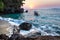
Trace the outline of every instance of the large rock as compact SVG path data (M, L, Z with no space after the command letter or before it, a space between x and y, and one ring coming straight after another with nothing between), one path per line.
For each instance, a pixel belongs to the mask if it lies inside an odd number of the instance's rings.
M22 30L30 30L32 28L32 24L25 22L21 24L20 23L19 28Z
M4 39L2 40L8 40L10 38L5 34L1 34L0 36L0 40Z
M39 16L38 12L34 11L34 15L37 16Z
M10 30L9 32L10 28L10 25L11 27L10 23L9 23L6 21L4 21L0 20L0 34L10 34Z

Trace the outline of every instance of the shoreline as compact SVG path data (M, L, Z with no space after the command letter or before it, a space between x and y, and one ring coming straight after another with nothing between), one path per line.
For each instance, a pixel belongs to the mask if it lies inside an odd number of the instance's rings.
M29 38L29 37L25 37L21 35L19 36L18 34L16 35L16 34L11 36L11 37L8 37L7 35L3 34L0 35L0 40L4 39L3 40L60 40L60 36L39 36L35 38ZM17 36L17 37L16 36Z

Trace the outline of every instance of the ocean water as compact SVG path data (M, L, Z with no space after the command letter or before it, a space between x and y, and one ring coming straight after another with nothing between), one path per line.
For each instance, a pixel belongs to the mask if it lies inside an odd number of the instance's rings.
M33 30L36 31L37 30L40 34L41 32L41 36L47 36L45 35L54 36L60 36L60 9L58 8L53 8L49 9L34 9L28 10L28 13L16 14L11 14L1 15L0 18L2 20L6 20L7 21L14 25L18 25L17 26L21 23L26 21L27 22L31 23L34 27L36 30ZM22 34L27 34L31 31L23 31L25 30L21 31ZM39 15L40 16L35 16L34 13L34 11L37 11ZM38 35L37 33L36 35ZM7 20L7 19L8 19L9 20ZM12 22L13 22L14 23L12 23Z

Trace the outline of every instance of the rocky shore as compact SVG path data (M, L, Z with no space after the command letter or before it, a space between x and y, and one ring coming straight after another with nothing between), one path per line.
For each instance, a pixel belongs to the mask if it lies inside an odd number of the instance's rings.
M7 29L11 26L7 21L1 20L0 20L0 34L9 34L9 30Z
M10 38L7 34L9 34L9 29L7 29L11 26L7 21L1 20L0 21L0 40L60 40L60 36L37 36L31 37L33 36L29 37L26 37L20 34L11 34Z
M13 36L9 37L7 35L3 34L0 35L0 40L60 40L60 37L55 36L57 37L49 36L41 36L34 38L27 38L29 37L25 38L25 37L20 35L19 37L15 38L17 36Z

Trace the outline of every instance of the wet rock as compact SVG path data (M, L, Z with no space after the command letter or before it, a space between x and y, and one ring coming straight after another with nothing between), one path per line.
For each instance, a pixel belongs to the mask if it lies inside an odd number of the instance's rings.
M1 34L0 37L1 40L8 40L10 38L5 34Z
M32 34L31 33L26 36L29 38L36 38L42 35L40 34L42 33L37 32ZM31 34L31 35L30 36L30 34Z
M34 15L37 16L39 16L38 12L34 11Z
M24 11L27 13L28 11L29 10Z
M25 38L25 37L19 34L12 34L10 38L7 40L21 40Z
M38 36L38 37L31 38L31 37L25 37L19 34L12 34L12 36L10 38L4 34L2 34L0 35L0 40L60 40L60 36ZM17 36L17 37L16 36ZM16 37L16 38L15 37Z
M28 40L23 36L19 36L21 37L18 37L14 40Z
M8 33L9 35L9 31L8 28L12 26L10 26L11 24L6 21L2 20L0 20L0 34L7 34Z
M32 28L32 24L25 22L21 24L20 23L19 28L22 30L30 30Z
M55 36L41 36L39 37L35 40L40 40L38 39L43 40L59 40L60 38L56 38Z

